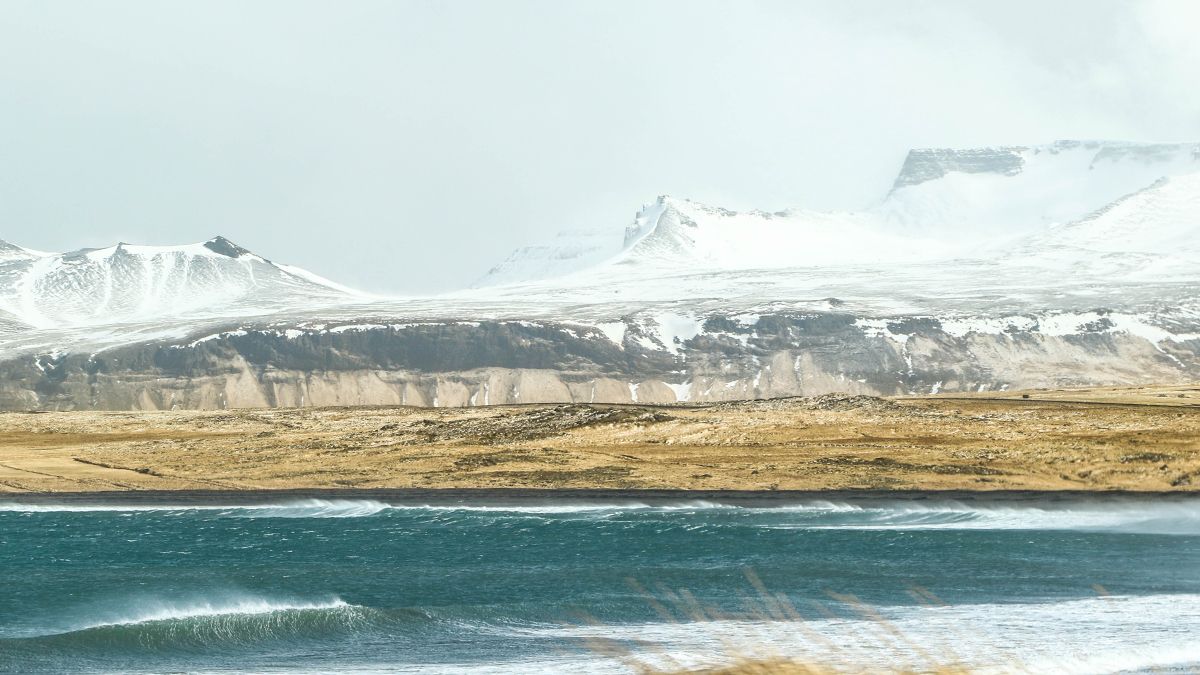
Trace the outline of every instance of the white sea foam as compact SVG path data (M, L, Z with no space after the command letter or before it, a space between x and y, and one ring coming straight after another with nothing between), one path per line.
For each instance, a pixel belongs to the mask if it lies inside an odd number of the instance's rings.
M343 499L305 499L275 503L246 505L180 504L122 504L117 502L89 504L22 503L18 502L0 503L0 512L48 513L53 512L147 512L170 513L207 512L235 517L280 518L332 518L369 516L391 508L388 504L375 500Z
M1098 501L1059 506L1032 506L970 505L950 501L925 504L900 502L872 505L826 502L783 507L777 509L810 516L796 522L771 525L775 527L803 529L902 529L909 530L932 529L1089 530L1114 530L1151 532L1167 534L1200 534L1200 500L1177 501L1109 503Z
M247 505L98 504L0 503L0 512L152 512L183 515L196 511L221 517L248 518L350 518L374 516L386 512L487 514L494 517L588 518L642 515L684 516L690 512L723 513L747 526L803 530L841 529L894 530L973 529L990 530L1094 530L1193 535L1200 534L1200 499L1106 501L1102 499L1033 505L996 503L975 504L944 500L921 502L909 500L877 501L842 501L816 500L780 505L739 505L701 500L655 503L631 501L610 503L445 504L403 505L365 499L306 499L275 503ZM739 520L759 516L760 520Z
M342 499L334 500L310 499L296 502L290 502L271 505L258 505L250 507L238 507L226 510L235 515L260 518L347 518L371 516L391 508L388 504L375 500L348 500Z
M638 502L604 503L584 503L509 505L401 505L391 507L397 509L414 510L474 512L504 514L562 515L634 511L663 512L742 509L743 507L700 500L691 500L672 503L659 503L653 504Z
M617 640L632 650L635 662L666 669L695 668L725 663L747 654L782 657L869 672L875 669L925 671L939 667L966 665L974 672L1047 672L1084 674L1135 671L1200 663L1200 643L1193 638L1200 629L1200 594L1129 597L1100 597L1059 602L879 608L877 617L847 610L844 618L818 618L800 621L715 621L612 625L589 625L511 630L520 634L562 638Z
M350 517L371 516L386 510L443 512L448 511L524 514L564 514L627 511L682 511L736 509L740 507L699 500L655 505L637 502L516 505L403 505L395 505L376 500L348 499L305 499L271 504L237 505L165 504L122 504L117 502L89 504L0 502L0 512L176 512L183 513L197 511L224 513L232 516L265 518Z

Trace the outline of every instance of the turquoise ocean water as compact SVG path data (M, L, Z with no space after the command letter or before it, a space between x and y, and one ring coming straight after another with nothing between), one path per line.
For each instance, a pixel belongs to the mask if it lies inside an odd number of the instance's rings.
M369 500L312 499L253 505L82 505L0 500L0 672L532 672L629 673L639 665L688 666L719 663L744 655L779 655L871 669L884 665L918 668L955 663L1006 672L1183 672L1200 664L1200 500L1141 500L981 502L886 500L807 500L759 507L684 500L656 503L525 501L519 504L395 505Z

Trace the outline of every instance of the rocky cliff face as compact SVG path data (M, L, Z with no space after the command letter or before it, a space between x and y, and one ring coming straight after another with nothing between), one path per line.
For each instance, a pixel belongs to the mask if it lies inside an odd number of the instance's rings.
M973 150L929 149L914 149L909 152L893 185L893 190L916 185L941 178L950 173L988 173L1009 176L1013 176L1020 173L1025 163L1022 153L1029 149L1022 147L999 147Z
M629 324L617 342L603 331L576 325L522 322L449 323L339 331L236 330L186 344L129 346L94 354L11 360L0 366L0 407L7 409L194 409L247 407L361 405L465 406L545 402L700 402L844 392L886 395L1150 382L1183 382L1200 378L1200 335L1176 335L1156 341L1119 328L1121 318L1100 314L1072 318L1084 322L1063 333L1061 316L1041 322L1013 317L1011 325L975 330L929 318L866 321L846 313L709 318L696 335L667 345L658 334Z

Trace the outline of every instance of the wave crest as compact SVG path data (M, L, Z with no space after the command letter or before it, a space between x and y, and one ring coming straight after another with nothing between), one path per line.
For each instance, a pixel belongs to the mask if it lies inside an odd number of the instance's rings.
M48 627L39 633L3 640L9 648L36 654L41 650L69 653L81 649L86 652L165 651L260 645L266 642L303 642L374 631L390 623L429 619L427 615L401 609L391 613L348 603L336 597L310 601L231 596L212 600L168 600L148 598L126 602L123 608L94 614L88 620L71 625Z
M87 504L30 504L18 502L0 503L0 512L36 513L81 512L143 512L184 514L198 512L231 517L268 518L331 518L371 516L394 507L380 501L360 499L305 499L273 503L241 505L168 504L131 504L109 503Z
M0 512L44 513L65 512L152 512L178 516L198 512L213 516L235 518L358 518L385 514L485 516L489 518L537 518L545 520L595 520L625 518L684 518L701 512L710 522L784 529L998 529L1025 530L1105 530L1162 534L1200 534L1200 499L1162 500L1076 500L1058 503L965 503L949 500L810 500L788 504L735 504L696 500L659 503L627 502L476 504L406 505L366 499L307 499L273 503L245 505L200 505L44 504L0 503Z
M157 601L148 601L127 615L115 617L78 627L75 631L114 626L128 626L147 623L230 616L252 616L286 612L333 610L358 607L348 604L336 596L328 600L313 602L275 601L259 598L240 598L221 601L171 602Z

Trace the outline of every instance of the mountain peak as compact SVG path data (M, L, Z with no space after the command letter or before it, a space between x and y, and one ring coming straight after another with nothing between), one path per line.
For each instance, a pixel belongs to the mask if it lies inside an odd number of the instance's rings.
M20 246L4 240L0 240L0 261L16 260L21 259L31 259L46 255L39 251L34 251Z
M166 317L254 314L286 307L307 307L317 303L336 303L350 296L351 291L302 269L277 265L218 235L203 243L166 246L139 245L122 242L100 249L83 249L63 254L44 254L0 247L0 310L8 311L30 325L48 328L91 325L111 321L157 321ZM40 256L55 256L62 264L32 265Z
M237 258L246 255L252 255L249 250L234 243L222 235L218 235L203 243L204 247L218 254L233 258Z
M1025 160L1021 154L1029 148L1016 146L961 150L942 148L927 148L910 150L892 187L892 191L939 179L952 172L969 173L991 173L1009 176L1017 175L1024 169Z
M989 174L1010 177L1023 173L1029 164L1035 162L1046 163L1048 158L1063 158L1066 164L1078 164L1089 170L1108 162L1128 162L1146 168L1158 167L1166 174L1178 169L1179 165L1193 165L1200 169L1200 143L1159 143L1101 140L1059 140L1048 144L1025 146L1003 146L959 149L951 148L917 148L908 152L892 187L892 192L943 178L952 173L975 174Z

